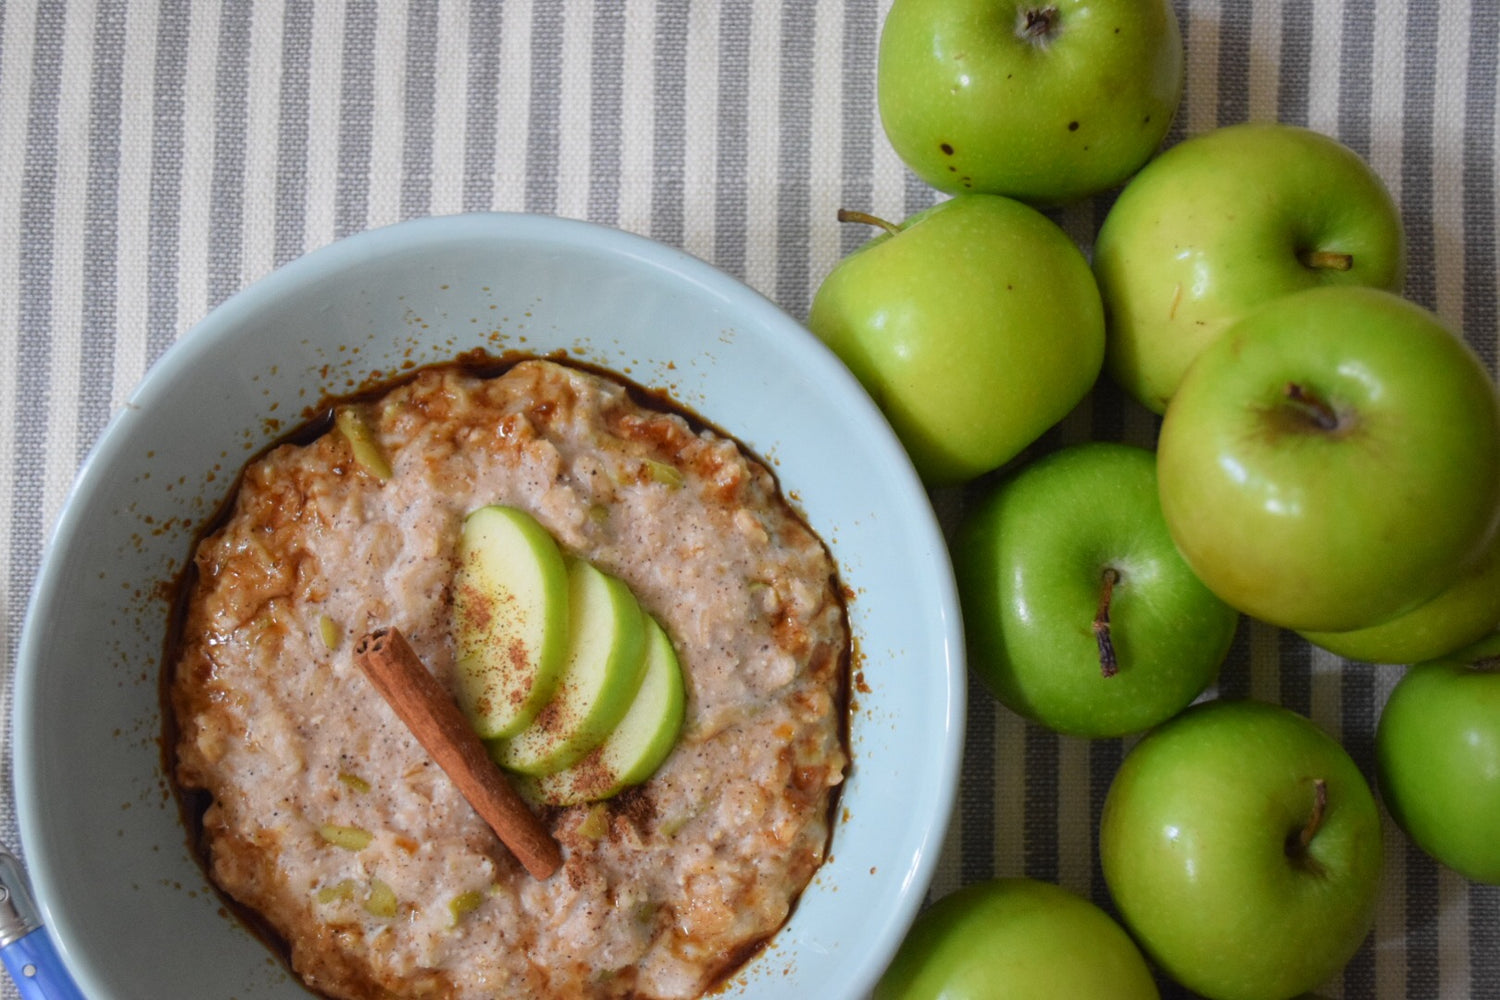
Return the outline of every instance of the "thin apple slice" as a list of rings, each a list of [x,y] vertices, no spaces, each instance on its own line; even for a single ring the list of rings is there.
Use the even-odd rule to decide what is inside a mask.
[[[685,712],[685,690],[679,661],[669,637],[655,620],[647,616],[645,663],[641,686],[624,717],[601,745],[568,768],[536,779],[535,797],[550,805],[570,805],[606,799],[651,777],[675,746]]]
[[[337,409],[335,413],[335,428],[349,443],[356,463],[382,482],[388,480],[394,475],[389,460],[381,448],[373,428],[365,420],[359,411],[348,405]]]
[[[624,583],[583,560],[577,559],[568,562],[570,619],[566,661],[554,695],[527,726],[512,737],[490,743],[491,754],[501,766],[524,774],[541,775],[567,768],[603,742],[625,714],[640,687],[645,660],[645,616],[631,591]]]
[[[457,647],[456,677],[460,704],[477,733],[485,740],[510,736],[525,728],[554,694],[565,663],[570,621],[567,564],[551,535],[526,512],[514,508],[490,505],[472,512],[464,521],[453,588],[454,635]]]

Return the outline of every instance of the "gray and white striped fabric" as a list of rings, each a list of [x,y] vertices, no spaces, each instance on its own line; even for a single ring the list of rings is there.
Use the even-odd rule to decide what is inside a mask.
[[[6,0],[0,7],[0,463],[0,637],[7,721],[18,633],[48,532],[85,452],[149,364],[220,300],[286,261],[348,233],[414,216],[503,208],[584,218],[652,236],[714,262],[802,318],[821,277],[865,235],[834,221],[839,205],[896,218],[934,202],[934,194],[901,167],[882,134],[875,109],[875,47],[888,0],[679,0],[374,3],[352,0]],[[1189,57],[1188,89],[1171,140],[1235,120],[1276,118],[1333,133],[1368,158],[1396,194],[1406,221],[1411,265],[1406,293],[1462,328],[1494,373],[1497,351],[1500,4],[1493,0],[1177,0]],[[1093,843],[1104,791],[1128,744],[1064,739],[1025,725],[974,691],[960,804],[932,892],[994,875],[1024,873],[1062,883],[1107,904]],[[1417,853],[1390,827],[1387,874],[1375,932],[1327,997],[1500,997],[1500,889],[1470,885]],[[1221,679],[1221,691],[1287,703],[1333,731],[1368,770],[1376,716],[1400,671],[1349,665],[1270,628],[1246,624]],[[1105,385],[1045,440],[1047,445],[1092,436],[1151,443],[1156,423]],[[1086,247],[1108,199],[1060,211],[1057,219]],[[0,838],[17,840],[7,739],[0,804]],[[933,497],[946,526],[960,518],[978,487]]]

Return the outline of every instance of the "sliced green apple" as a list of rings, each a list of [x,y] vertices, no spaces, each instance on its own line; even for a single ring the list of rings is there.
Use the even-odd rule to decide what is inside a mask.
[[[373,429],[354,408],[346,406],[337,409],[335,413],[335,428],[349,441],[356,463],[381,481],[389,480],[394,473],[386,456],[380,446]]]
[[[566,661],[554,695],[523,730],[511,737],[490,743],[491,756],[503,767],[526,774],[542,775],[566,768],[601,744],[624,716],[640,686],[645,661],[645,616],[628,586],[580,558],[568,562],[570,620]]]
[[[456,677],[460,704],[478,734],[485,739],[507,737],[523,730],[554,695],[566,660],[570,618],[568,568],[552,536],[526,512],[514,508],[491,505],[472,512],[464,521],[453,588],[454,633],[457,649]]]
[[[669,637],[655,620],[647,616],[645,665],[640,688],[623,718],[602,744],[568,768],[537,778],[535,785],[536,798],[550,805],[571,805],[608,798],[649,778],[674,748],[685,712],[685,690],[679,662]]]

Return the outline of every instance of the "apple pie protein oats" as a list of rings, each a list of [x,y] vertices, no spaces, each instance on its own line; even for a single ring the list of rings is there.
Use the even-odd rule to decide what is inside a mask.
[[[828,850],[833,799],[847,766],[842,713],[850,634],[827,549],[782,498],[769,471],[728,439],[635,399],[622,383],[559,363],[529,359],[488,378],[456,366],[431,369],[345,415],[345,429],[274,449],[247,467],[225,518],[199,545],[190,574],[168,682],[176,779],[192,814],[201,816],[201,844],[214,882],[283,940],[293,968],[313,990],[337,998],[696,997],[725,977],[781,925]],[[651,780],[605,803],[539,811],[563,849],[564,867],[546,880],[526,874],[354,665],[352,645],[370,629],[397,625],[432,673],[452,692],[451,581],[463,517],[495,502],[528,510],[566,549],[625,581],[675,642],[688,691],[681,741]]]

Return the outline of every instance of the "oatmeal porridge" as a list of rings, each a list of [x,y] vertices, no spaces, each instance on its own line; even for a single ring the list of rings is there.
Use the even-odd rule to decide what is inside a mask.
[[[696,997],[722,979],[780,927],[828,851],[833,798],[847,768],[842,715],[850,635],[828,551],[778,492],[773,475],[733,441],[637,398],[619,381],[556,362],[529,359],[487,378],[458,366],[429,369],[377,399],[350,405],[380,462],[358,459],[347,432],[276,448],[247,467],[227,515],[197,548],[169,682],[177,783],[201,809],[202,845],[214,882],[284,940],[292,967],[312,989],[335,998]],[[453,691],[452,580],[462,521],[471,510],[497,502],[529,511],[566,550],[624,581],[670,636],[682,666],[688,705],[678,745],[649,781],[603,803],[538,810],[563,849],[564,867],[546,880],[528,876],[409,733],[352,661],[358,636],[395,624],[438,680]]]

